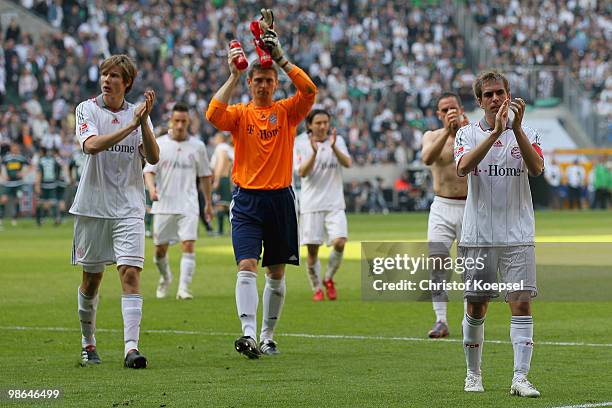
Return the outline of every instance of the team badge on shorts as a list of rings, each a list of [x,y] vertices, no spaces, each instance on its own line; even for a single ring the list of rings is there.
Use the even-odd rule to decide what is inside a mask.
[[[517,146],[516,146],[511,149],[511,155],[516,159],[521,159],[522,156],[521,155],[520,148]]]

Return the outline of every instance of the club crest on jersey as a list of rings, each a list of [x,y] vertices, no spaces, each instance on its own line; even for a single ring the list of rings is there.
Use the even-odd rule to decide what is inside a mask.
[[[79,131],[81,135],[87,131],[88,130],[88,126],[87,123],[83,123],[83,125],[82,123],[79,129]]]
[[[455,159],[461,155],[464,151],[464,146],[460,146],[456,148],[455,147],[454,155]]]
[[[270,115],[269,119],[270,123],[275,124],[277,123],[277,118],[276,113],[275,115],[274,113]]]
[[[516,159],[521,159],[522,155],[521,156],[520,148],[517,146],[516,146],[511,149],[511,156],[515,158]]]

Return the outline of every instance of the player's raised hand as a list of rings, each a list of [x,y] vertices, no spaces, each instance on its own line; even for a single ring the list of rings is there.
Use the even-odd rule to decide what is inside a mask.
[[[508,110],[510,102],[510,99],[506,99],[502,104],[499,109],[496,115],[495,122],[495,127],[493,131],[494,134],[499,135],[502,133],[505,128],[507,122],[508,116]]]
[[[283,65],[284,61],[284,53],[280,44],[277,33],[274,29],[274,15],[271,9],[261,9],[261,13],[262,17],[259,22],[261,28],[264,34],[261,37],[274,61],[279,65]]]
[[[134,115],[132,121],[132,125],[135,126],[139,126],[141,122],[142,118],[145,114],[146,110],[146,100],[137,105],[134,111]]]
[[[512,125],[513,130],[517,130],[521,128],[522,122],[524,115],[526,105],[524,101],[520,98],[516,98],[509,104],[509,109],[511,109],[514,114],[514,117]]]
[[[459,114],[458,110],[454,109],[449,109],[445,116],[445,127],[449,133],[454,134],[456,133],[460,126],[459,125]]]
[[[264,32],[269,29],[274,29],[274,15],[272,10],[263,8],[260,11],[260,12],[262,16],[260,20],[260,26],[262,30]]]
[[[233,62],[236,58],[240,57],[243,53],[243,50],[240,48],[232,48],[234,49],[229,49],[228,56],[228,63],[230,71],[231,74],[235,76],[240,76],[246,69],[245,67],[245,70],[240,70]]]
[[[330,141],[330,147],[333,149],[336,143],[337,139],[337,132],[336,128],[332,128],[331,135],[329,139]]]
[[[311,134],[310,139],[309,137],[310,143],[314,153],[316,154],[318,151],[318,145],[316,141],[314,139],[312,135]]]
[[[145,109],[143,113],[140,117],[140,123],[142,124],[146,124],[149,115],[152,110],[155,100],[155,93],[154,91],[149,89],[144,92],[145,101],[144,99]]]

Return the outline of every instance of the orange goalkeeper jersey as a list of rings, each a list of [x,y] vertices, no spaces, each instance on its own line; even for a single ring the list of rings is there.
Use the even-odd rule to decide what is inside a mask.
[[[269,107],[256,107],[252,101],[246,104],[227,105],[213,98],[206,113],[207,119],[219,130],[231,132],[233,138],[235,153],[232,177],[235,184],[244,188],[269,190],[285,188],[291,185],[294,141],[298,124],[306,117],[315,101],[317,89],[315,85],[302,69],[295,66],[288,74],[298,91],[294,96],[274,102]]]

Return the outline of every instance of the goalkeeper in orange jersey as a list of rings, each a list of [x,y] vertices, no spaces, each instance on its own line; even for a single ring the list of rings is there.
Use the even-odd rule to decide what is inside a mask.
[[[262,38],[276,65],[286,73],[297,89],[296,94],[289,98],[275,101],[273,95],[279,83],[276,67],[264,68],[259,61],[251,63],[247,76],[247,82],[252,98],[247,104],[228,105],[229,100],[244,71],[239,70],[232,61],[243,53],[241,49],[231,49],[228,54],[229,78],[213,97],[206,113],[207,118],[218,130],[231,132],[235,148],[235,158],[232,174],[232,180],[236,186],[230,207],[233,247],[238,270],[235,294],[238,314],[242,325],[243,336],[234,341],[236,350],[249,358],[278,354],[277,344],[273,339],[274,329],[280,316],[285,296],[285,264],[299,265],[298,229],[294,194],[291,188],[293,151],[297,125],[305,118],[314,103],[317,92],[316,86],[303,70],[289,62],[283,52],[277,35],[273,28],[274,17],[270,9],[261,9],[262,18],[259,23],[263,32]],[[257,275],[257,265],[264,246],[262,266],[267,268],[265,287],[263,293],[263,319],[259,345],[256,338],[257,322],[256,315],[259,298],[256,281]]]

